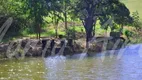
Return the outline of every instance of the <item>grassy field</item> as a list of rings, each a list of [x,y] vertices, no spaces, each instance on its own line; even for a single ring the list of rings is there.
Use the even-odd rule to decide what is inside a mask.
[[[142,0],[122,0],[120,1],[124,2],[129,9],[131,13],[137,11],[138,11],[139,15],[142,21]]]

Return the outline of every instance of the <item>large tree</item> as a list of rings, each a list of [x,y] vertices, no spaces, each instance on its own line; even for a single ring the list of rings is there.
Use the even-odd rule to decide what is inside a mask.
[[[78,13],[81,20],[82,20],[86,33],[86,48],[90,47],[89,46],[89,42],[92,38],[93,37],[92,33],[93,29],[93,26],[96,25],[96,21],[97,21],[99,17],[104,17],[105,19],[106,20],[102,19],[104,20],[100,20],[102,24],[106,22],[108,18],[109,19],[113,17],[116,17],[112,15],[119,14],[117,11],[118,11],[120,7],[115,7],[117,6],[121,6],[118,4],[123,4],[118,0],[77,0],[76,3],[77,5],[75,9],[75,13]],[[125,12],[122,13],[125,14]],[[121,5],[124,6],[126,5]],[[122,15],[121,13],[120,15]]]

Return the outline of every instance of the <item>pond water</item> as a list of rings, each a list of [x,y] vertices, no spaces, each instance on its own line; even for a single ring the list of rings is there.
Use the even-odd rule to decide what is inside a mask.
[[[51,57],[47,58],[27,58],[23,60],[0,60],[0,80],[141,80],[142,78],[142,59],[141,54],[142,50],[141,47],[136,47],[136,45],[134,46],[128,47],[124,49],[122,49],[123,53],[121,56],[118,54],[114,54],[114,56],[106,55],[102,57],[103,56],[99,54],[92,57],[78,58],[82,55],[75,55],[75,56],[71,58],[67,58],[62,56]]]

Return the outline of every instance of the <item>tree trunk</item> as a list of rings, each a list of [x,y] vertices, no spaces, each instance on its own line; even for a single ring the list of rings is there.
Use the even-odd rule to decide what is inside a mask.
[[[56,39],[58,36],[58,21],[56,15],[56,11],[53,12],[54,15],[53,19],[54,25],[55,33]]]
[[[55,24],[55,34],[57,39],[58,35],[58,26],[57,28],[58,24]]]
[[[69,38],[68,30],[67,19],[67,9],[66,0],[64,3],[64,14],[65,22],[65,26],[67,38]]]
[[[36,38],[38,39],[39,38],[38,27],[39,26],[35,25],[36,27],[35,31],[36,33]]]
[[[86,47],[88,50],[89,46],[89,42],[92,38],[92,30],[86,30]]]
[[[41,33],[41,28],[39,23],[38,28],[38,36],[39,34],[38,38],[40,41]]]
[[[38,39],[38,33],[36,33],[36,39]]]
[[[92,37],[93,25],[94,21],[92,17],[89,17],[85,19],[85,24],[84,25],[86,33],[86,47],[88,50],[89,46],[89,41],[92,39],[93,35]]]
[[[64,15],[65,21],[65,26],[67,38],[69,37],[68,30],[68,29],[67,25],[68,27],[67,22],[67,13],[65,11]]]

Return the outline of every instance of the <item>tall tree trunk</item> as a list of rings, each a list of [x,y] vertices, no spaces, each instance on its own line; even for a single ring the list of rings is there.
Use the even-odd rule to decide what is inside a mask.
[[[56,15],[56,11],[53,12],[54,16],[53,21],[54,23],[55,33],[56,39],[58,36],[58,21]]]
[[[40,38],[39,37],[38,29],[38,25],[34,25],[37,27],[35,27],[36,39]]]
[[[65,11],[64,15],[65,21],[65,26],[67,38],[69,37],[68,31],[67,18],[67,13]]]
[[[38,39],[38,33],[36,33],[36,39]]]
[[[58,24],[55,24],[55,33],[57,39],[58,36]]]
[[[38,38],[40,41],[41,33],[41,28],[39,23],[38,28],[38,34],[39,34]]]
[[[68,31],[67,18],[67,5],[65,0],[64,5],[64,14],[65,22],[65,26],[67,38],[69,37]]]
[[[92,30],[86,30],[86,47],[88,50],[89,46],[89,42],[92,38]]]
[[[92,38],[93,37],[92,33],[93,29],[93,22],[94,24],[93,20],[94,21],[92,17],[89,17],[85,19],[85,24],[84,25],[86,33],[86,47],[88,50],[89,46],[89,42]]]

